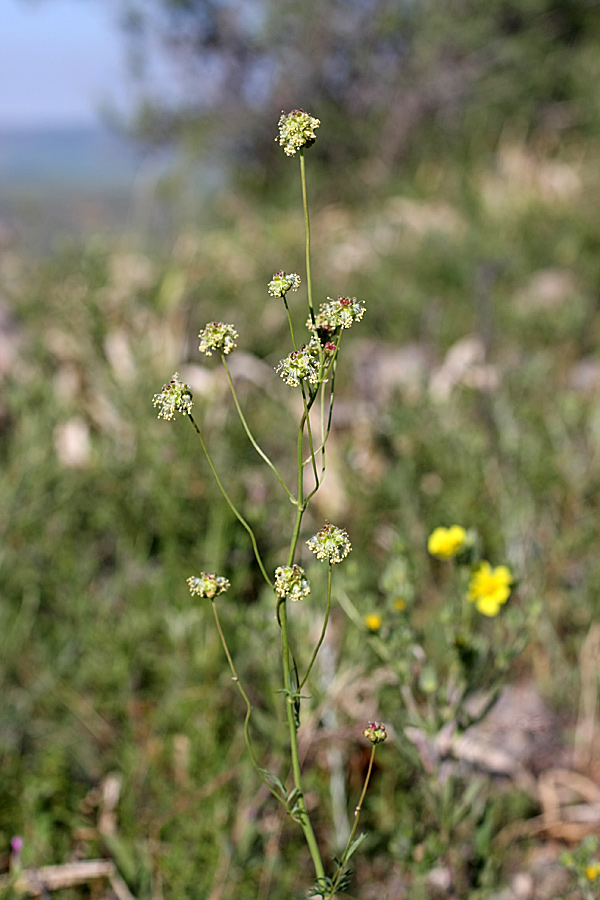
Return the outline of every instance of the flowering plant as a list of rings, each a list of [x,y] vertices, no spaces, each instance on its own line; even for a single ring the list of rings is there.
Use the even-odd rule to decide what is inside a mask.
[[[486,783],[482,777],[468,779],[460,757],[463,733],[481,722],[490,712],[505,685],[510,662],[525,648],[540,608],[532,603],[527,606],[519,595],[517,579],[508,565],[494,565],[481,557],[480,539],[475,530],[459,524],[434,527],[426,541],[434,582],[439,582],[440,591],[434,602],[434,611],[425,619],[418,608],[420,598],[412,576],[413,562],[400,538],[395,538],[390,556],[379,579],[379,597],[376,605],[370,603],[364,615],[354,603],[349,592],[340,591],[340,604],[365,637],[365,644],[387,673],[386,694],[381,697],[381,707],[390,725],[401,737],[397,744],[404,761],[416,775],[411,781],[411,799],[421,803],[425,814],[414,819],[414,843],[422,847],[430,865],[445,866],[460,896],[467,896],[467,873],[455,850],[459,834],[473,833],[494,793],[492,784],[486,797]],[[368,740],[376,740],[381,728],[373,721],[364,732]],[[390,682],[398,687],[399,693],[392,692],[389,708],[385,704]],[[403,840],[411,827],[404,821],[399,829]]]
[[[305,800],[303,776],[298,747],[301,706],[306,697],[301,693],[310,676],[327,631],[332,597],[332,570],[347,557],[352,547],[346,530],[327,522],[317,533],[305,540],[305,545],[328,570],[321,629],[303,674],[299,670],[286,604],[306,600],[312,588],[300,562],[302,523],[312,500],[321,485],[326,471],[326,449],[331,425],[341,333],[363,318],[366,304],[355,298],[328,299],[315,315],[310,268],[310,236],[304,152],[314,142],[319,120],[298,109],[279,120],[279,142],[287,156],[299,156],[305,222],[307,326],[307,340],[303,343],[296,340],[287,295],[298,291],[302,280],[296,273],[276,272],[267,286],[269,296],[282,300],[288,320],[292,349],[274,369],[288,386],[298,390],[302,404],[295,451],[296,481],[293,489],[255,437],[243,413],[226,357],[236,349],[239,334],[232,324],[218,321],[209,322],[199,333],[199,351],[209,357],[218,353],[226,374],[234,404],[248,440],[277,479],[294,510],[290,523],[290,540],[285,560],[270,574],[263,559],[257,536],[224,486],[208,445],[208,435],[194,417],[192,391],[176,374],[153,399],[160,418],[171,420],[177,411],[189,419],[198,436],[205,458],[226,503],[247,533],[264,582],[273,595],[281,642],[282,689],[288,726],[288,746],[293,783],[290,788],[274,773],[260,765],[251,730],[253,705],[237,669],[214,600],[230,588],[230,581],[223,576],[205,572],[188,577],[187,583],[192,596],[210,601],[215,623],[232,676],[245,704],[244,736],[250,759],[265,786],[302,830],[312,859],[315,879],[311,894],[328,900],[349,885],[348,862],[363,838],[354,838],[372,768],[376,746],[386,738],[385,726],[373,721],[363,733],[372,744],[370,762],[350,833],[331,874],[327,873]],[[307,469],[313,481],[307,484]],[[311,415],[315,403],[318,415]]]

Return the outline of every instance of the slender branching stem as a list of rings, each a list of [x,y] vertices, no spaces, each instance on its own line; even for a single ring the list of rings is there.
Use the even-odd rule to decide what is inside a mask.
[[[345,849],[341,857],[339,867],[331,889],[328,895],[327,900],[335,895],[338,885],[343,873],[344,866],[354,838],[358,825],[358,821],[372,772],[376,748],[376,744],[374,742],[371,747],[371,753],[368,768],[359,801],[355,809],[353,826],[350,833]]]
[[[229,496],[222,483],[217,473],[205,442],[201,432],[191,413],[188,416],[199,438],[206,458],[214,478],[224,498],[232,511],[249,535],[256,560],[264,579],[270,588],[274,590],[274,586],[268,575],[259,552],[255,536],[251,527],[243,517]]]
[[[325,396],[325,392],[322,385],[321,402],[321,418],[322,438],[321,443],[314,451],[314,456],[321,452],[323,457],[321,479],[325,469],[325,447],[331,428],[332,419],[335,394],[335,380],[337,357],[337,350],[324,373],[323,378],[326,380],[331,373],[331,381],[329,395],[329,402],[327,418],[327,425],[323,429],[323,416]],[[312,462],[313,458],[312,452],[303,462],[303,467]]]
[[[283,299],[286,311],[291,338],[294,351],[297,351],[297,345],[296,343],[291,315],[285,294],[284,293]]]
[[[315,480],[315,487],[311,495],[315,493],[320,484],[319,476],[317,471],[316,458],[309,411],[310,408],[307,403],[304,383],[302,383],[302,394],[304,406],[304,413],[303,422],[305,421],[306,425],[310,451],[310,455],[309,459],[312,460],[313,472]]]
[[[256,441],[248,425],[238,400],[233,381],[225,356],[221,351],[221,358],[224,366],[232,396],[241,422],[248,438],[254,448],[275,475],[286,493],[291,500],[295,503],[295,498],[285,483],[275,466]]]
[[[305,242],[307,289],[308,302],[311,321],[315,325],[315,317],[312,296],[311,264],[310,255],[310,226],[307,197],[304,152],[302,148],[299,153],[300,159],[301,180],[303,205],[305,224]]]
[[[314,650],[306,672],[298,687],[298,692],[302,689],[308,679],[320,648],[324,640],[329,618],[331,603],[332,571],[332,564],[329,562],[326,610],[324,620],[320,636]]]
[[[294,785],[298,793],[296,804],[299,811],[300,822],[312,859],[317,879],[325,877],[325,871],[316,839],[305,804],[298,748],[297,728],[294,710],[295,699],[291,684],[290,655],[287,620],[287,611],[285,602],[280,604],[279,619],[281,630],[283,666],[287,716],[290,736],[290,747]]]
[[[299,757],[297,731],[298,726],[294,707],[298,700],[298,689],[293,689],[290,664],[291,652],[288,631],[286,603],[284,599],[277,606],[277,616],[281,631],[284,690],[286,701],[286,715],[288,721],[293,778],[297,794],[296,806],[299,812],[299,818],[313,863],[317,878],[324,878],[324,868],[317,842],[304,801],[302,778]],[[302,462],[303,456],[304,427],[308,417],[310,407],[305,401],[305,410],[302,416],[298,431],[297,446],[297,508],[288,557],[288,565],[293,565],[299,538],[302,520],[305,508],[304,495],[304,474]]]
[[[217,607],[213,597],[211,603],[217,629],[228,663],[234,681],[246,705],[246,713],[244,721],[244,736],[246,745],[252,764],[263,782],[273,796],[286,808],[286,800],[273,787],[269,782],[258,763],[250,740],[249,727],[252,710],[252,705],[242,685],[238,675],[231,655],[223,632],[218,614]]]

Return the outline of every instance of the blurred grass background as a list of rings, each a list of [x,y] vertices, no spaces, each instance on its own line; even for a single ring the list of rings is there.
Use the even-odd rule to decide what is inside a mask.
[[[198,358],[195,334],[209,320],[233,321],[242,338],[231,365],[254,429],[275,457],[293,460],[293,398],[272,369],[287,352],[286,324],[265,286],[276,269],[303,272],[302,222],[296,167],[271,145],[258,159],[232,153],[233,169],[196,197],[188,188],[195,166],[184,161],[154,183],[139,214],[82,222],[79,205],[68,206],[63,227],[34,238],[25,218],[4,233],[0,255],[0,532],[0,852],[16,833],[25,837],[24,863],[36,865],[108,854],[137,898],[257,898],[303,890],[311,865],[293,827],[281,820],[247,764],[240,725],[242,712],[207,610],[189,597],[184,579],[200,569],[220,571],[233,581],[221,612],[237,662],[256,703],[254,726],[262,756],[273,766],[285,739],[277,672],[264,671],[278,633],[245,536],[218,496],[189,425],[156,421],[151,396],[176,369],[189,382],[219,470],[254,527],[269,566],[278,565],[290,512],[244,438],[218,367]],[[600,364],[597,99],[588,81],[595,70],[597,12],[584,3],[586,40],[562,46],[572,92],[559,98],[554,76],[539,89],[547,116],[530,113],[537,86],[504,95],[486,114],[487,81],[461,108],[460,125],[446,132],[438,117],[426,117],[397,160],[378,152],[377,118],[359,152],[335,157],[346,133],[358,135],[366,123],[345,108],[305,106],[324,121],[309,159],[315,298],[350,294],[367,300],[367,315],[345,342],[327,476],[310,527],[328,517],[348,529],[354,546],[342,587],[361,614],[381,612],[388,636],[401,625],[380,579],[394,554],[408,562],[411,613],[425,627],[434,618],[445,575],[425,555],[426,537],[437,524],[459,523],[479,530],[488,557],[509,563],[520,581],[520,597],[544,607],[539,631],[512,673],[515,685],[532,684],[557,727],[528,765],[535,779],[545,768],[570,764],[581,677],[578,653],[599,614]],[[421,896],[418,876],[434,868],[435,843],[397,733],[381,753],[363,817],[370,838],[360,851],[354,893],[363,898]],[[393,716],[401,700],[372,646],[372,635],[337,611],[332,622],[338,671],[332,703],[351,810],[365,762],[359,736],[364,717]],[[534,872],[551,839],[500,845],[493,838],[506,826],[539,814],[539,798],[510,782],[506,791],[489,776],[488,802],[470,833],[457,836],[457,853],[470,858],[469,897],[521,897],[499,892],[518,872]],[[335,853],[328,757],[317,727],[329,682],[324,670],[307,724],[306,764],[320,841]],[[117,829],[97,829],[108,775],[120,782]],[[510,85],[539,74],[530,43],[508,68]],[[310,603],[296,613],[295,628],[309,636],[319,615],[315,588]],[[556,896],[562,882],[542,883],[535,874],[534,897]],[[510,7],[526,17],[531,3]],[[73,888],[59,897],[89,896]],[[587,775],[600,777],[593,759]]]

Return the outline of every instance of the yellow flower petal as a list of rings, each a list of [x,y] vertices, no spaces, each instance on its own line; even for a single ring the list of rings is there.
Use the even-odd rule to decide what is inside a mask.
[[[466,531],[462,526],[454,525],[449,528],[438,526],[431,534],[428,539],[428,552],[434,557],[445,560],[453,558],[463,547],[466,537]]]
[[[496,602],[493,598],[487,597],[483,597],[476,600],[475,603],[477,610],[484,615],[490,617],[496,616],[500,610],[500,604]]]
[[[477,609],[485,615],[494,616],[498,614],[500,606],[504,604],[510,596],[513,579],[510,570],[507,566],[499,566],[493,569],[488,561],[482,561],[478,568],[473,572],[468,590],[468,599],[475,604]]]
[[[586,866],[585,871],[586,878],[590,881],[595,881],[600,874],[600,863],[597,862]]]
[[[371,631],[375,632],[379,630],[382,624],[382,616],[378,614],[372,613],[366,615],[364,619],[366,627]]]

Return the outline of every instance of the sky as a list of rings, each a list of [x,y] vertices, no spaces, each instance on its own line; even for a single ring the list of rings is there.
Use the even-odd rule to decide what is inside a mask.
[[[106,0],[0,0],[0,129],[13,129],[91,125],[100,123],[102,107],[108,105],[119,110],[126,110],[131,102],[125,58],[125,45],[118,27],[114,6]]]

